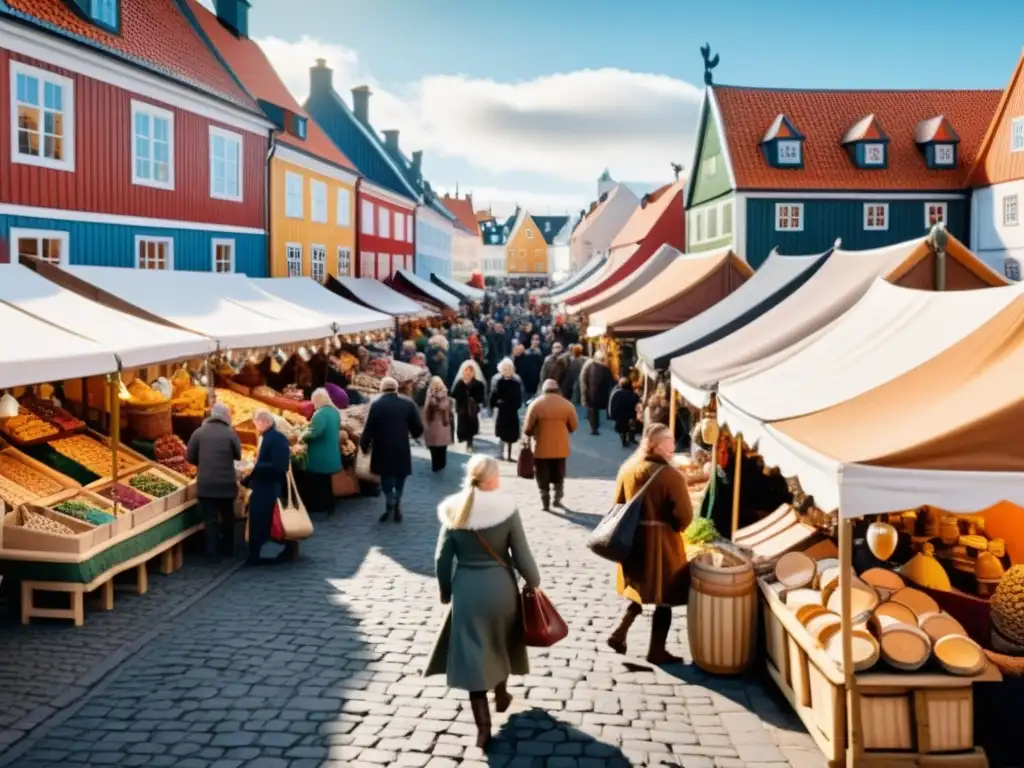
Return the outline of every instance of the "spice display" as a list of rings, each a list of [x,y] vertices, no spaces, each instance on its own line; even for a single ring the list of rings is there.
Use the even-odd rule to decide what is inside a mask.
[[[71,528],[49,517],[31,512],[25,511],[23,521],[22,527],[26,529],[53,534],[68,536],[72,536],[76,534]]]
[[[2,420],[1,430],[16,441],[24,443],[48,438],[59,434],[61,430],[21,406],[17,416]]]
[[[129,481],[129,485],[137,490],[157,498],[162,498],[172,493],[178,489],[178,486],[168,480],[151,473],[146,472],[132,477]]]
[[[144,506],[150,503],[153,500],[131,487],[118,482],[98,492],[103,497],[117,502],[123,507],[128,510],[134,510]]]
[[[113,476],[112,452],[110,447],[83,435],[79,435],[55,440],[50,443],[50,447],[62,455],[80,465],[99,477],[109,477]],[[119,455],[119,468],[124,469],[139,464],[136,460],[126,455],[122,451]]]
[[[172,404],[172,414],[180,416],[202,417],[205,413],[208,397],[208,392],[204,387],[190,386],[180,391],[177,390]]]
[[[113,522],[117,519],[113,514],[99,509],[91,505],[86,502],[72,499],[55,505],[53,509],[64,514],[93,525],[103,525]]]
[[[53,495],[64,490],[64,486],[54,479],[20,461],[6,455],[0,455],[0,476],[11,482],[29,494],[29,498],[22,501]]]

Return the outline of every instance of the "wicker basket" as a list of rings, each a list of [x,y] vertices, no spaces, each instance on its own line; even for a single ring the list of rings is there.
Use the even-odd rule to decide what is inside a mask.
[[[128,425],[138,438],[145,440],[155,440],[173,432],[172,411],[169,402],[159,405],[148,407],[131,406],[127,407]]]

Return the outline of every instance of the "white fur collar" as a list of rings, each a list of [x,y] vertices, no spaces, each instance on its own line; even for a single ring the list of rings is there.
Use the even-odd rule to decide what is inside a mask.
[[[474,493],[474,504],[465,528],[471,530],[482,530],[494,527],[508,520],[517,510],[515,502],[510,496],[500,490],[492,491],[484,491],[477,489]],[[442,525],[448,526],[453,518],[458,515],[465,501],[467,490],[445,498],[438,507],[438,518]]]

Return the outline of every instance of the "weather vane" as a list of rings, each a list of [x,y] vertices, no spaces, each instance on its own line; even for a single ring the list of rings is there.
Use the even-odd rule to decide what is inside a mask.
[[[707,86],[713,85],[712,71],[719,63],[719,55],[716,53],[712,58],[710,45],[706,42],[700,49],[704,62],[704,81]]]
[[[672,162],[671,165],[675,178],[677,182],[683,170],[683,165],[678,163]]]

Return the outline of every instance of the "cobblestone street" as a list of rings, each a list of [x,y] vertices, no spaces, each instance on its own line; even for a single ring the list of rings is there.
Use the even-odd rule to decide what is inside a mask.
[[[313,768],[317,766],[498,766],[540,768],[659,765],[716,768],[823,765],[823,759],[795,717],[760,678],[712,678],[688,664],[660,671],[643,662],[650,622],[644,616],[633,629],[629,656],[615,656],[602,642],[622,611],[613,587],[613,569],[585,550],[585,536],[610,502],[615,473],[625,453],[610,429],[593,438],[585,427],[574,438],[564,511],[542,513],[533,483],[516,478],[514,464],[503,464],[504,482],[517,496],[547,593],[571,626],[570,637],[550,650],[531,650],[532,675],[511,680],[515,701],[509,714],[494,716],[499,735],[487,756],[472,746],[475,732],[465,693],[446,689],[442,677],[424,679],[420,674],[442,614],[432,569],[439,499],[456,488],[466,456],[455,452],[444,475],[432,477],[425,448],[415,448],[416,474],[407,484],[402,526],[378,524],[381,499],[345,500],[331,520],[315,520],[317,530],[296,564],[232,571],[233,565],[205,566],[193,557],[172,577],[156,577],[147,596],[120,595],[113,613],[88,612],[84,629],[57,624],[24,628],[9,622],[0,627],[0,751],[0,766],[167,766],[177,768]],[[685,656],[685,610],[677,610],[669,647]],[[488,420],[478,450],[497,454]]]

